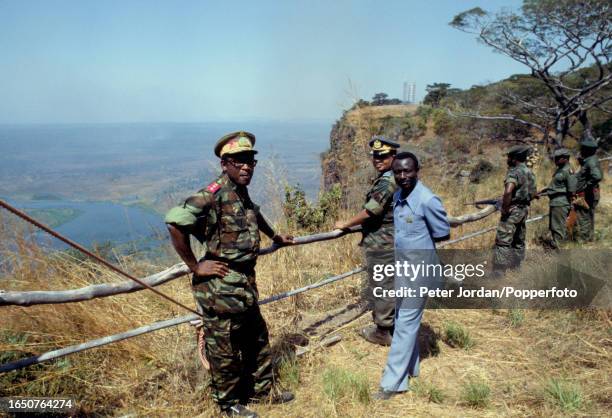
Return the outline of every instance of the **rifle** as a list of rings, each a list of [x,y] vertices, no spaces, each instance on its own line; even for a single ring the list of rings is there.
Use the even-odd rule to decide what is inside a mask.
[[[502,197],[495,197],[497,198],[486,199],[463,204],[466,205],[475,205],[473,206],[483,205],[487,204],[495,206],[497,210],[501,210],[502,201]]]
[[[570,211],[566,220],[566,226],[569,236],[568,236],[570,240],[574,239],[574,231],[577,219],[577,215],[574,207],[572,204]]]

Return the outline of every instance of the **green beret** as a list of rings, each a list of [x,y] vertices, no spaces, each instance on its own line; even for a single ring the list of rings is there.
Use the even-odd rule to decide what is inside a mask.
[[[591,140],[586,140],[581,142],[580,143],[580,147],[591,148],[597,148],[598,146],[598,145],[595,141]]]
[[[399,148],[399,144],[388,139],[382,136],[375,136],[369,141],[369,145],[371,149],[370,154],[376,156],[380,156],[388,154],[395,151]]]
[[[528,156],[531,150],[531,147],[527,145],[517,145],[510,148],[507,153],[511,158],[514,158],[520,161],[525,161]]]
[[[558,149],[553,152],[553,156],[554,158],[561,157],[570,157],[571,154],[569,150],[565,148],[562,148]]]
[[[229,154],[235,154],[245,152],[257,153],[257,151],[253,149],[255,142],[255,136],[251,133],[244,131],[236,131],[238,132],[233,132],[224,136],[218,140],[214,148],[215,156],[220,157]]]

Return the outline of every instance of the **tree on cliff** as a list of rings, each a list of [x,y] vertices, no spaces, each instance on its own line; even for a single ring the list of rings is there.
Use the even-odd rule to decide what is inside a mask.
[[[424,104],[429,105],[433,107],[438,107],[442,99],[449,95],[459,91],[459,89],[451,88],[449,83],[436,83],[426,86],[427,94],[423,101]]]
[[[388,96],[386,93],[381,93],[376,93],[373,97],[371,101],[372,105],[373,105],[377,106],[386,104],[386,103]]]
[[[456,15],[450,25],[464,32],[476,34],[480,42],[530,68],[532,76],[545,87],[547,94],[537,100],[507,91],[504,99],[521,108],[520,114],[484,115],[477,112],[470,112],[460,115],[482,119],[511,120],[541,131],[545,141],[549,142],[549,128],[555,129],[554,145],[559,146],[575,124],[579,122],[583,128],[583,136],[592,137],[592,128],[588,111],[595,109],[610,114],[612,110],[609,106],[612,96],[606,88],[612,81],[610,58],[612,54],[612,9],[608,0],[524,0],[522,8],[518,12],[504,11],[494,14],[489,13],[480,8],[474,8]]]
[[[401,100],[400,100],[396,98],[390,99],[388,98],[388,94],[384,93],[380,92],[382,93],[376,93],[373,97],[371,103],[374,106],[390,105],[397,104],[402,104]]]

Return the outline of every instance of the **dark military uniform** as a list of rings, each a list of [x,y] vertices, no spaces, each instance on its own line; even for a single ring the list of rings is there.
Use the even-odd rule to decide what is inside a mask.
[[[577,183],[577,198],[581,198],[585,201],[588,208],[583,205],[575,205],[577,219],[576,226],[577,232],[575,235],[579,240],[592,241],[594,238],[594,217],[595,211],[600,199],[600,195],[599,184],[603,178],[602,172],[599,160],[596,155],[592,155],[581,161],[581,166],[576,175]],[[581,146],[596,148],[597,144],[591,141],[584,141]]]
[[[374,306],[372,312],[374,323],[380,328],[392,328],[394,323],[395,299],[386,297],[374,297],[373,288],[378,287],[389,290],[394,288],[394,278],[385,276],[383,280],[378,282],[373,280],[374,264],[394,264],[394,235],[392,201],[394,193],[397,187],[391,170],[378,175],[367,194],[365,203],[363,207],[371,216],[362,225],[363,237],[361,244],[365,251],[368,277],[367,297],[369,302]]]
[[[571,205],[570,197],[576,192],[576,179],[571,170],[571,164],[567,163],[561,167],[558,167],[553,176],[550,183],[544,191],[544,193],[549,199],[549,227],[552,237],[552,244],[553,248],[558,248],[560,243],[567,239],[567,219],[570,211]],[[561,149],[554,153],[554,157],[570,157],[569,150]]]
[[[499,269],[503,269],[516,266],[521,262],[524,257],[526,232],[526,221],[530,203],[537,193],[536,188],[535,176],[523,161],[513,167],[510,167],[504,181],[504,185],[513,182],[515,186],[512,197],[510,209],[507,215],[501,217],[497,230],[494,251],[494,265]],[[519,150],[518,152],[528,152]]]
[[[167,215],[165,221],[194,236],[206,246],[206,259],[228,262],[230,273],[223,277],[206,277],[192,276],[192,290],[203,317],[206,356],[210,364],[211,382],[213,397],[223,410],[251,397],[265,396],[270,390],[272,383],[272,360],[266,324],[259,310],[257,289],[255,281],[255,265],[260,245],[260,238],[257,217],[260,208],[252,202],[245,187],[241,188],[232,182],[225,174],[207,187],[187,199],[183,205],[171,209]]]

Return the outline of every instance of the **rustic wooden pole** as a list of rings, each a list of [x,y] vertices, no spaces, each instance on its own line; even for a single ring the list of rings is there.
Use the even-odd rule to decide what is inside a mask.
[[[199,319],[201,317],[194,315],[188,315],[180,317],[157,322],[124,332],[56,350],[49,351],[39,355],[26,358],[0,365],[0,373],[4,373],[31,365],[36,364],[75,353],[110,344],[162,329],[171,327]],[[261,301],[258,305],[264,305],[335,282],[364,271],[365,267],[360,267],[350,271],[322,280],[319,282],[276,295],[272,296]]]

